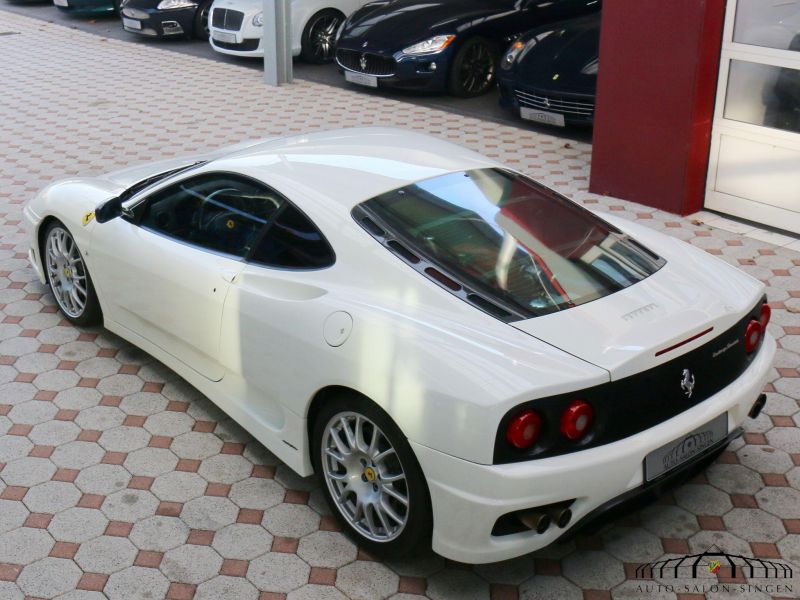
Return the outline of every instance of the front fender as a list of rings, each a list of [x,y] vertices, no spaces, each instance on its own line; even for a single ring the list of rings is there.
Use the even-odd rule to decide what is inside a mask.
[[[83,178],[75,178],[58,181],[45,187],[24,207],[23,212],[29,243],[29,259],[41,283],[46,283],[46,276],[40,253],[40,243],[44,228],[54,219],[60,221],[70,232],[81,251],[86,255],[91,247],[91,233],[96,224],[93,215],[97,206],[120,193],[123,188],[106,180]]]

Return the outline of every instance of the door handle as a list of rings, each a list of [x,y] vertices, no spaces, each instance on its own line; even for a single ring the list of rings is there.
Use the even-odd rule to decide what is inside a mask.
[[[237,271],[227,271],[227,270],[221,272],[221,276],[225,281],[229,283],[233,283],[237,275]]]

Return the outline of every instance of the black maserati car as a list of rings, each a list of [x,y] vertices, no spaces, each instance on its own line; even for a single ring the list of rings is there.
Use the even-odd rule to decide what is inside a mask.
[[[125,30],[137,34],[153,37],[193,37],[207,40],[209,36],[208,23],[208,17],[212,0],[122,0],[121,9],[122,25]]]
[[[601,0],[382,0],[366,4],[347,19],[341,28],[337,42],[336,62],[348,81],[370,87],[389,87],[448,93],[463,97],[477,96],[486,92],[494,85],[498,62],[502,51],[516,37],[534,27],[596,11],[600,8]]]
[[[501,96],[500,102],[502,106],[518,112],[523,119],[556,126],[575,125],[589,125],[593,124],[599,55],[600,29],[600,13],[594,14],[536,29],[513,42],[501,59],[498,80]]]

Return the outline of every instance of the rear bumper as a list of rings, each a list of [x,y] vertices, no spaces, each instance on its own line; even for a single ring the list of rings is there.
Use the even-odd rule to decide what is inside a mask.
[[[630,499],[659,493],[706,459],[710,459],[724,447],[722,443],[706,450],[691,464],[685,463],[659,480],[645,483],[643,463],[647,454],[674,440],[679,439],[718,416],[727,412],[729,437],[736,436],[751,407],[762,391],[770,372],[776,348],[774,339],[768,336],[748,369],[734,382],[703,402],[656,426],[622,440],[580,452],[525,462],[497,465],[482,465],[465,461],[412,442],[412,446],[428,481],[434,514],[433,549],[447,558],[469,563],[484,563],[508,559],[550,545],[567,532],[592,520],[613,506]],[[543,533],[528,531],[501,536],[492,536],[492,529],[499,518],[507,513],[572,500],[572,521],[564,530],[552,525]]]

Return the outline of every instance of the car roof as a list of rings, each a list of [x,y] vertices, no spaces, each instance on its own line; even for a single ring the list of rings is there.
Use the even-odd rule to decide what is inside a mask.
[[[242,173],[265,182],[295,201],[301,196],[306,202],[316,198],[328,204],[332,202],[348,211],[361,202],[391,190],[422,180],[452,172],[478,168],[500,167],[499,163],[453,143],[432,136],[396,128],[372,127],[323,131],[262,142],[224,156],[207,165],[207,170],[225,170]]]

